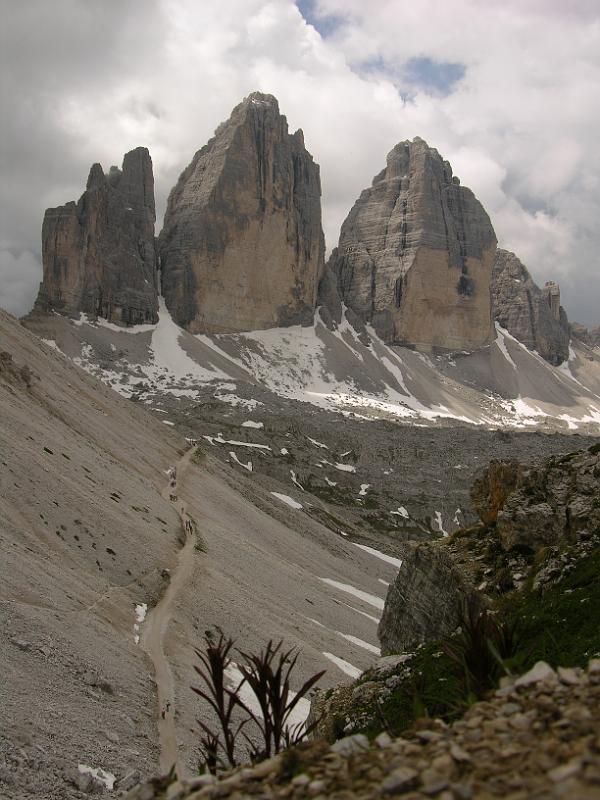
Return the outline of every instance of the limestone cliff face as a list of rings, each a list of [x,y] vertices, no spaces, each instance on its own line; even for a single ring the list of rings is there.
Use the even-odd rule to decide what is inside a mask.
[[[417,544],[412,542],[403,554],[403,563],[394,582],[389,587],[382,616],[378,628],[378,637],[380,641],[382,655],[412,651],[421,644],[449,635],[459,624],[461,603],[472,596],[474,601],[473,587],[453,562],[444,544],[425,542]]]
[[[152,162],[147,148],[138,148],[125,155],[122,170],[112,166],[107,176],[98,163],[90,169],[86,190],[77,203],[73,202],[45,211],[42,233],[43,257],[43,277],[35,307],[39,311],[56,310],[68,314],[87,313],[93,316],[101,316],[114,323],[125,325],[157,321],[156,255],[154,237],[155,212]]]
[[[280,114],[276,98],[255,92],[234,109],[230,118],[218,128],[213,139],[195,155],[170,194],[163,230],[159,239],[163,295],[176,322],[194,332],[232,332],[312,322],[317,288],[323,267],[324,241],[321,224],[319,168],[305,148],[302,131],[289,135],[286,118]]]
[[[573,321],[570,326],[572,336],[590,347],[600,347],[600,327],[590,328]]]
[[[505,250],[497,249],[492,278],[492,299],[494,319],[530,350],[536,350],[545,360],[554,365],[558,365],[569,358],[570,328],[566,313],[560,305],[560,290],[558,284],[548,281],[542,290],[537,286],[526,268],[514,254]]]
[[[487,214],[470,190],[460,186],[449,163],[419,138],[396,145],[387,157],[387,166],[361,194],[342,226],[338,248],[332,254],[329,265],[335,275],[342,300],[366,322],[370,322],[385,342],[411,345],[424,350],[435,348],[471,350],[487,345],[494,339],[490,295],[490,282],[496,244],[495,234]]]

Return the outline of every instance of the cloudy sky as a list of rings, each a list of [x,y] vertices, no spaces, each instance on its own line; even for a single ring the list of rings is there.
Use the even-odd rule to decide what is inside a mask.
[[[166,196],[180,172],[240,99],[255,89],[276,94],[292,129],[303,127],[307,146],[321,166],[324,224],[328,248],[335,245],[340,225],[360,191],[385,164],[386,153],[400,140],[420,135],[450,161],[461,182],[473,189],[490,214],[501,246],[516,251],[538,281],[559,280],[569,318],[600,325],[600,3],[596,0],[368,0],[146,0],[0,0],[1,159],[0,164],[0,304],[18,315],[30,309],[41,277],[40,230],[44,209],[80,197],[91,163],[119,164],[125,151],[142,144],[150,149],[154,164],[160,229]]]

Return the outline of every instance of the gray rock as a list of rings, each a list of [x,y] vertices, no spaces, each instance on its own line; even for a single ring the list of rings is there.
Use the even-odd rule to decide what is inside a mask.
[[[399,794],[416,787],[418,781],[419,775],[417,771],[409,767],[400,767],[391,772],[384,780],[381,785],[381,792],[385,795],[394,795]]]
[[[366,736],[362,734],[355,734],[343,738],[333,743],[330,747],[331,751],[339,754],[345,757],[349,757],[358,752],[364,751],[369,749],[369,742]]]
[[[416,648],[419,644],[441,638],[453,632],[459,624],[459,609],[466,598],[475,598],[474,589],[454,564],[443,544],[422,543],[409,545],[403,555],[403,562],[396,579],[388,591],[383,612],[378,629],[378,634],[383,654],[398,653]]]
[[[487,345],[494,339],[490,298],[490,281],[497,240],[488,216],[471,191],[459,185],[448,162],[420,138],[397,144],[388,155],[386,168],[374,178],[372,186],[362,192],[342,226],[338,247],[332,254],[328,266],[337,278],[338,292],[345,304],[365,322],[370,322],[385,342],[409,345],[425,350],[435,349],[472,350]],[[324,281],[321,302],[326,303],[331,294],[329,282]]]
[[[515,682],[515,687],[525,687],[544,681],[550,681],[555,682],[557,678],[556,672],[545,661],[538,661],[528,672],[520,676]]]
[[[563,538],[574,540],[579,532],[598,529],[600,525],[600,508],[598,504],[598,476],[600,472],[600,453],[593,447],[588,450],[558,458],[551,458],[538,468],[524,472],[518,482],[518,488],[510,495],[497,515],[497,530],[503,549],[508,550],[516,546],[527,547],[532,553],[542,546],[556,544]],[[560,567],[554,564],[553,568],[558,574]]]
[[[513,336],[531,350],[536,350],[544,359],[556,366],[569,358],[570,328],[566,313],[560,305],[560,290],[558,284],[548,281],[542,290],[537,286],[526,268],[514,254],[498,248],[495,259],[491,287],[494,319]]]
[[[158,309],[154,231],[155,213],[152,163],[148,150],[140,147],[125,154],[122,170],[112,167],[106,176],[99,163],[92,166],[85,191],[77,203],[73,202],[46,211],[42,231],[43,278],[33,312],[48,312],[54,310],[73,315],[83,312],[93,317],[102,317],[114,323],[126,325],[156,322]]]
[[[324,240],[321,226],[320,185],[319,169],[306,149],[301,129],[289,135],[286,118],[280,114],[275,97],[255,92],[238,105],[204,148],[197,152],[170,195],[159,243],[164,299],[176,322],[194,332],[224,333],[312,323],[318,285],[323,272]]]

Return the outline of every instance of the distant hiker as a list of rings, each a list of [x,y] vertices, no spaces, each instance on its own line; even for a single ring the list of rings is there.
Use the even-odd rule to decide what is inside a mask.
[[[170,702],[167,702],[166,707],[166,713],[169,713],[170,707]]]
[[[161,716],[164,721],[166,713],[165,709],[164,708],[161,713]]]

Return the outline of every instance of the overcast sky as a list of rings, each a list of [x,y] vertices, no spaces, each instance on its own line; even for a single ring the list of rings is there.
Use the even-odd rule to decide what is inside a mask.
[[[561,283],[562,300],[571,320],[600,325],[600,2],[594,0],[299,0],[75,0],[0,0],[1,159],[0,164],[0,305],[19,315],[31,308],[41,276],[40,232],[44,209],[81,196],[91,163],[120,164],[124,153],[135,146],[147,145],[153,158],[160,229],[167,195],[181,170],[243,97],[255,89],[276,95],[293,131],[302,126],[307,147],[321,166],[324,226],[328,249],[336,245],[340,225],[359,193],[384,166],[386,153],[399,141],[419,135],[449,160],[462,183],[473,189],[490,214],[500,245],[516,252],[540,284],[551,278]]]

